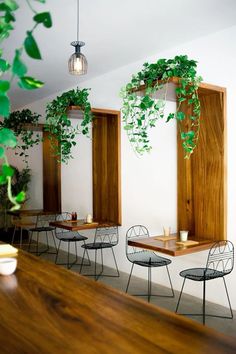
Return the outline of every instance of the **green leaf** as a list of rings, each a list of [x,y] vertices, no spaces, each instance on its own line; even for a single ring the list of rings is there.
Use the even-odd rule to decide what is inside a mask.
[[[182,121],[185,117],[185,113],[180,111],[178,113],[177,111],[176,118],[176,119]]]
[[[44,84],[44,83],[31,77],[28,77],[24,76],[26,77],[21,77],[19,82],[18,83],[19,87],[22,87],[20,88],[25,89],[29,90],[41,88]]]
[[[10,82],[6,80],[0,80],[0,94],[3,94],[10,89]]]
[[[42,59],[38,46],[31,32],[27,32],[27,36],[24,42],[24,47],[27,54],[34,59]]]
[[[10,129],[4,128],[2,129],[0,129],[0,144],[1,144],[8,147],[14,148],[17,144],[17,140],[14,134]]]
[[[11,11],[14,11],[18,9],[19,7],[15,0],[4,0],[4,3],[9,7]]]
[[[34,0],[41,3],[46,3],[46,0]]]
[[[0,185],[6,184],[7,182],[6,176],[0,175]]]
[[[52,21],[51,16],[49,12],[44,12],[42,13],[36,14],[33,19],[34,19],[34,21],[38,23],[42,23],[46,28],[48,28],[52,27]]]
[[[0,59],[0,71],[4,72],[8,70],[10,68],[10,64],[4,59]]]
[[[21,59],[21,54],[19,50],[16,50],[15,55],[13,62],[13,66],[12,69],[13,73],[19,77],[20,77],[24,76],[27,72],[27,68],[26,66]]]
[[[0,116],[7,117],[9,115],[10,111],[10,101],[8,97],[9,96],[4,95],[0,95]]]
[[[4,148],[0,146],[0,158],[3,158],[5,154],[5,152]]]
[[[20,194],[19,192],[15,198],[16,202],[20,203],[24,201],[26,196],[26,193],[23,191],[20,192]]]
[[[13,168],[10,166],[6,164],[3,164],[2,167],[2,172],[3,176],[10,177],[12,177],[13,176],[15,171],[14,168]]]

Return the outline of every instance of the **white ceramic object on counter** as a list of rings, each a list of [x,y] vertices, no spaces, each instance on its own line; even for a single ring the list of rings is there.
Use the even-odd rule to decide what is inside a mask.
[[[15,258],[0,258],[0,274],[3,275],[10,275],[14,273],[16,269],[17,263],[17,259]]]
[[[92,217],[92,215],[88,214],[86,218],[86,222],[88,223],[92,223],[93,222]]]
[[[188,239],[188,231],[184,230],[180,231],[180,241],[182,242],[186,242]]]

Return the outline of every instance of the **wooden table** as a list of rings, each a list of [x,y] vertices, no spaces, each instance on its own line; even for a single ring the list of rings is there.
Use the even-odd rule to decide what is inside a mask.
[[[65,229],[71,231],[78,231],[92,229],[104,227],[108,227],[117,226],[116,224],[109,222],[99,222],[85,223],[84,220],[83,220],[79,219],[81,220],[71,221],[68,220],[64,221],[56,221],[50,222],[50,226],[55,226],[53,227]]]
[[[42,209],[24,209],[26,210],[18,209],[20,210],[12,211],[7,211],[7,214],[14,216],[20,217],[20,218],[25,216],[26,217],[36,216],[43,215],[54,215],[58,213],[56,212],[50,211],[46,211]]]
[[[212,353],[217,354],[236,354],[236,340],[215,331],[184,317],[178,316],[168,311],[149,304],[113,289],[107,286],[66,270],[19,250],[17,271],[14,275],[6,277],[0,275],[0,332],[1,354],[40,353],[56,354],[54,353],[113,354],[144,354],[148,353],[153,354],[173,353],[204,354]]]
[[[209,240],[197,240],[199,243],[195,245],[187,246],[175,244],[177,243],[175,242],[180,240],[177,238],[177,234],[173,234],[170,236],[175,236],[176,238],[172,240],[166,241],[157,240],[159,239],[157,238],[162,236],[156,236],[145,238],[141,238],[133,239],[128,241],[128,245],[159,252],[173,256],[179,256],[188,254],[198,252],[209,249],[213,244],[213,242]],[[190,237],[190,239],[195,239]]]

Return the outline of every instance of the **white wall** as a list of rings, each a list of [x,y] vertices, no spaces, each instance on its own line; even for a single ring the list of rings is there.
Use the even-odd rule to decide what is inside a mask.
[[[123,223],[120,229],[120,242],[116,250],[119,266],[121,270],[129,272],[130,266],[125,257],[125,232],[132,224],[143,223],[149,228],[151,234],[161,234],[163,225],[170,225],[174,231],[176,227],[176,139],[174,125],[169,124],[165,126],[165,122],[160,122],[157,128],[152,131],[153,150],[150,154],[138,159],[132,151],[124,131],[122,130],[122,206]],[[236,121],[234,116],[236,109],[235,91],[236,73],[235,67],[236,49],[236,26],[225,30],[199,39],[147,58],[86,82],[82,86],[92,88],[90,99],[93,107],[120,109],[122,104],[119,95],[119,90],[130,78],[131,74],[137,72],[145,61],[151,62],[163,57],[172,57],[178,54],[187,54],[190,58],[198,60],[199,73],[206,82],[226,87],[228,99],[227,106],[228,118],[228,236],[230,240],[234,241],[236,232],[235,216],[236,204],[236,176],[235,161],[236,141],[234,137],[236,129]],[[62,174],[63,208],[76,207],[77,203],[83,199],[80,205],[81,209],[91,211],[91,183],[86,180],[90,178],[91,167],[89,164],[91,151],[86,142],[81,140],[81,145],[79,154],[71,164],[76,165],[77,171],[70,169],[66,166],[62,166]],[[206,259],[207,251],[196,254],[172,258],[171,272],[175,289],[180,289],[182,281],[178,274],[182,269],[204,265]],[[207,298],[211,301],[221,304],[226,304],[224,289],[219,287],[222,283],[221,279],[207,284]],[[229,287],[233,308],[236,309],[236,289],[234,285],[235,270],[228,278]],[[200,284],[191,283],[186,288],[186,292],[201,297],[202,291]],[[164,270],[160,269],[155,272],[154,280],[163,284],[167,284],[167,279]],[[45,100],[41,100],[28,107],[42,113],[46,102],[50,101],[52,97]],[[82,195],[73,192],[77,187],[75,174],[79,178],[84,190]],[[79,168],[85,155],[86,150],[86,173]],[[136,272],[137,275],[147,277],[145,271],[139,268]],[[113,264],[111,259],[108,255],[105,261],[108,265]],[[168,109],[173,109],[173,103],[169,103]]]

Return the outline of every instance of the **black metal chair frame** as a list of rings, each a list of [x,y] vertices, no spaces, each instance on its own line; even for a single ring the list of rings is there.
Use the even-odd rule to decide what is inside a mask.
[[[147,250],[142,249],[128,245],[128,241],[140,237],[149,237],[149,231],[145,226],[141,225],[134,225],[127,230],[126,237],[126,254],[127,258],[132,264],[131,270],[130,272],[126,289],[127,294],[129,287],[134,265],[138,265],[143,266],[148,268],[148,290],[147,294],[131,294],[134,296],[147,296],[149,303],[152,296],[159,297],[173,297],[175,296],[173,287],[169,271],[168,266],[171,262],[168,258],[160,257],[154,252]],[[172,294],[168,295],[152,294],[152,283],[151,272],[152,268],[157,267],[161,267],[165,266],[167,271],[168,277],[170,284]]]
[[[80,270],[81,275],[82,271],[85,252],[86,250],[88,251],[92,250],[95,251],[95,265],[94,274],[84,274],[82,275],[89,276],[93,276],[95,280],[98,280],[100,276],[111,277],[119,277],[120,275],[113,247],[117,245],[119,241],[118,229],[117,225],[113,227],[109,227],[97,228],[95,232],[94,241],[91,243],[86,243],[86,245],[84,245],[80,246],[85,249],[84,250],[82,262]],[[109,274],[105,274],[103,273],[104,269],[103,258],[103,250],[105,249],[111,249],[116,269],[116,275]],[[101,270],[98,274],[97,269],[97,251],[100,250],[101,254]]]
[[[22,248],[23,234],[23,230],[26,230],[28,233],[28,243],[30,239],[29,229],[36,223],[30,222],[22,222],[20,215],[17,219],[19,220],[14,220],[13,224],[14,224],[14,228],[12,238],[11,244],[15,244],[14,243],[16,231],[18,228],[20,231],[20,240],[19,247]],[[14,223],[15,222],[15,225]]]
[[[196,316],[202,316],[202,321],[205,326],[205,317],[214,317],[228,319],[233,319],[233,313],[231,305],[228,291],[225,279],[225,276],[231,273],[233,269],[234,265],[234,247],[231,241],[218,241],[210,248],[208,256],[206,266],[205,268],[193,268],[185,270],[180,272],[180,276],[184,278],[181,290],[177,304],[175,312],[178,313],[180,303],[186,279],[196,281],[203,282],[203,309],[201,314],[187,313],[179,313],[179,314],[183,315]],[[229,306],[231,316],[223,316],[215,314],[206,314],[206,281],[212,280],[218,278],[223,278],[224,285]]]
[[[57,247],[56,245],[54,231],[55,233],[55,227],[49,226],[49,222],[54,221],[55,221],[56,217],[56,214],[49,214],[43,215],[43,214],[37,216],[36,226],[34,228],[30,228],[29,230],[30,236],[28,248],[28,252],[33,253],[34,253],[38,256],[39,256],[44,253],[53,254],[57,254]],[[47,243],[47,247],[39,252],[39,235],[41,232],[45,232],[46,236]],[[49,252],[50,246],[49,248],[48,236],[48,232],[51,232],[56,252]],[[37,235],[36,244],[36,251],[32,251],[31,248],[32,241],[33,235],[36,231]]]
[[[81,265],[81,263],[78,263],[78,257],[77,242],[82,242],[85,246],[85,241],[88,238],[82,235],[77,232],[70,231],[60,228],[56,228],[55,232],[56,236],[56,237],[59,241],[57,252],[55,260],[55,264],[60,265],[66,265],[69,270],[73,265]],[[58,257],[60,249],[61,242],[67,242],[68,245],[67,250],[67,262],[65,263],[59,263],[58,261]],[[57,220],[65,221],[66,220],[71,220],[71,214],[67,212],[65,212],[57,216]],[[74,243],[75,253],[75,257],[73,261],[74,262],[70,262],[70,247],[71,243]],[[88,252],[86,252],[87,254],[88,259],[88,263],[87,263],[83,265],[90,266],[91,264]]]

